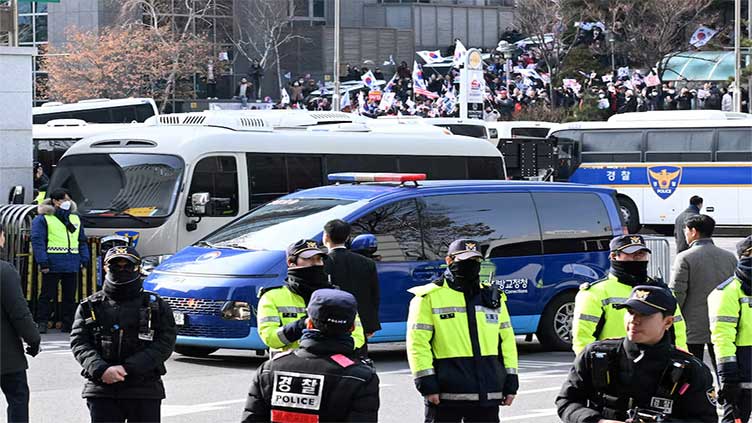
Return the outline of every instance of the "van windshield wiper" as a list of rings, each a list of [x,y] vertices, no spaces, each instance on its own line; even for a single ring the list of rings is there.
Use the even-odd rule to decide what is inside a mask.
[[[249,250],[251,249],[247,247],[240,244],[234,243],[236,244],[232,244],[218,245],[214,247],[217,248],[227,248],[238,249]]]
[[[150,222],[143,218],[134,215],[123,210],[118,210],[113,208],[109,208],[94,214],[97,215],[101,215],[105,213],[112,213],[116,216],[123,216],[128,217],[145,224],[149,224]]]
[[[213,244],[208,242],[209,241],[202,241],[204,240],[200,241],[195,244],[196,246],[212,248],[217,248],[217,246]]]

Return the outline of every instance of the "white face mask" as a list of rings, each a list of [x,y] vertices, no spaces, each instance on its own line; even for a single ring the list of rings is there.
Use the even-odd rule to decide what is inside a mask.
[[[67,210],[66,211],[70,210],[72,204],[71,201],[63,201],[60,205],[59,207],[63,210]]]

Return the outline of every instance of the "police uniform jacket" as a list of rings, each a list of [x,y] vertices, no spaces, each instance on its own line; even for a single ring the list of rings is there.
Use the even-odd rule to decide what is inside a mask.
[[[625,302],[630,295],[633,286],[620,282],[615,275],[609,274],[608,278],[592,283],[586,283],[581,285],[575,299],[575,304],[572,335],[573,350],[577,354],[589,344],[597,340],[625,337],[626,333],[624,323],[625,309],[617,309],[612,306]],[[678,306],[674,318],[673,332],[675,336],[675,345],[681,349],[686,349],[686,325],[683,320],[680,308]],[[648,278],[646,285],[655,285],[661,283]]]
[[[742,282],[736,275],[721,284],[708,296],[708,303],[711,337],[715,352],[719,376],[723,382],[741,383],[743,389],[752,389],[752,295],[748,295],[747,292],[752,292],[749,288],[745,291],[742,286]]]
[[[304,327],[299,321],[307,316],[306,305],[303,297],[285,285],[274,287],[266,288],[261,291],[258,305],[257,322],[258,332],[262,341],[273,351],[285,351],[297,348],[299,339],[301,338]],[[352,335],[356,349],[363,346],[365,342],[365,337],[362,325],[358,316],[356,316],[355,329]]]
[[[161,376],[167,372],[164,363],[173,352],[177,331],[171,309],[157,294],[143,290],[139,295],[124,301],[116,302],[108,297],[103,291],[99,291],[86,299],[78,306],[71,332],[71,348],[75,358],[82,367],[82,374],[87,380],[83,392],[83,398],[154,399],[166,398]],[[100,379],[107,368],[116,365],[122,365],[128,373],[124,381],[111,384],[106,384]],[[146,332],[142,326],[148,321],[140,315],[148,312],[148,307],[152,307],[152,315],[151,326],[154,331],[152,340],[139,339],[139,332]]]
[[[566,423],[583,423],[596,422],[602,418],[625,421],[628,409],[635,407],[654,409],[669,414],[671,422],[717,422],[716,405],[716,396],[713,386],[713,380],[709,369],[691,354],[676,349],[671,343],[667,334],[657,345],[645,346],[633,343],[625,338],[601,341],[588,345],[578,356],[556,400],[559,417]],[[673,368],[675,361],[685,366],[675,383],[669,373],[664,380],[664,370]],[[605,362],[595,362],[594,353],[603,353]],[[659,391],[663,386],[670,391],[674,387],[673,394]],[[616,411],[616,415],[609,415],[605,407]]]
[[[76,212],[77,208],[73,201],[70,211],[55,210],[51,199],[47,199],[37,207],[39,215],[32,220],[31,242],[35,260],[40,267],[47,268],[54,273],[77,273],[82,265],[86,265],[90,259],[90,254],[84,229]],[[76,231],[71,233],[66,227],[67,222],[76,227]]]
[[[410,301],[407,334],[407,352],[409,365],[417,388],[422,395],[439,394],[442,405],[500,405],[504,395],[516,394],[518,383],[517,373],[518,361],[514,333],[505,302],[506,298],[502,292],[496,308],[483,301],[483,296],[492,290],[499,290],[496,286],[485,287],[480,293],[470,296],[452,288],[446,279],[409,289],[416,296]]]
[[[347,336],[336,338],[324,337],[316,331],[308,331],[300,343],[300,348],[277,354],[258,368],[251,385],[242,418],[242,423],[279,421],[362,422],[374,422],[378,420],[379,398],[379,379],[374,369],[358,360],[352,353],[353,341]]]

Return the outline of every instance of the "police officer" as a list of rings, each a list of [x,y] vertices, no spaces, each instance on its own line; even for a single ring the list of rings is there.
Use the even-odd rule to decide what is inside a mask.
[[[107,251],[104,261],[105,275],[103,289],[83,300],[77,310],[71,336],[71,348],[74,355],[83,368],[82,374],[87,380],[83,392],[93,422],[159,422],[161,401],[166,396],[161,378],[166,372],[164,364],[173,351],[177,332],[171,309],[157,294],[143,290],[140,271],[141,259],[137,251],[131,247],[116,247]]]
[[[610,243],[610,253],[611,267],[609,276],[595,282],[582,284],[576,296],[572,335],[573,350],[576,354],[583,350],[585,346],[597,340],[624,336],[623,320],[625,311],[614,307],[625,300],[634,286],[641,285],[666,285],[647,276],[648,261],[651,251],[647,247],[641,235],[623,235],[615,238]],[[681,311],[677,308],[674,318],[674,329],[671,335],[675,337],[675,345],[686,350],[686,327],[681,315]]]
[[[329,281],[328,275],[325,273],[323,260],[326,254],[315,240],[303,239],[287,247],[287,256],[288,274],[284,285],[265,288],[260,291],[257,319],[257,327],[262,341],[270,348],[272,353],[296,348],[306,326],[306,307],[315,291],[322,288],[335,288]],[[356,316],[356,329],[352,334],[356,348],[360,348],[364,345],[365,337],[359,320]]]
[[[671,343],[669,329],[673,323],[677,303],[671,292],[665,287],[640,285],[633,288],[628,299],[617,307],[626,309],[623,325],[626,330],[626,337],[595,342],[587,345],[577,358],[556,400],[559,418],[566,423],[605,422],[649,422],[660,421],[685,422],[717,422],[716,399],[711,371],[700,361],[689,353],[679,350]]]
[[[372,367],[356,359],[352,333],[355,329],[357,306],[355,298],[345,291],[323,288],[313,293],[307,307],[308,316],[305,320],[305,328],[298,348],[276,354],[258,368],[249,392],[242,418],[242,423],[259,422],[346,422],[374,422],[378,420],[379,397],[379,379]]]
[[[518,388],[517,365],[517,353],[513,330],[505,303],[506,297],[497,286],[487,283],[481,284],[479,275],[482,258],[477,241],[459,239],[450,244],[446,261],[448,268],[440,280],[410,289],[415,296],[410,302],[407,326],[407,349],[409,365],[418,391],[425,397],[425,422],[499,422],[499,405],[511,406]]]
[[[708,297],[708,302],[711,337],[715,353],[720,384],[719,397],[724,405],[723,423],[734,422],[736,418],[743,423],[749,420],[752,407],[752,235],[737,244],[737,252],[739,259],[734,276],[719,285]]]

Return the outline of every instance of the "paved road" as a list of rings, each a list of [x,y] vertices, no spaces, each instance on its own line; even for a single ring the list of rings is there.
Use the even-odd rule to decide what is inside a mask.
[[[174,354],[167,363],[168,372],[165,381],[168,398],[162,403],[163,422],[225,422],[238,421],[253,372],[264,359],[246,351],[221,350],[205,359],[197,359]],[[31,417],[33,422],[87,422],[87,411],[84,400],[80,396],[83,380],[79,375],[81,369],[70,353],[67,334],[52,332],[43,336],[43,352],[30,362],[29,379],[31,391]],[[556,422],[554,400],[574,357],[571,352],[543,352],[536,342],[528,343],[518,336],[518,347],[520,351],[520,392],[513,406],[501,410],[502,421],[537,422]],[[422,400],[414,387],[404,354],[404,343],[374,345],[371,350],[381,381],[381,399],[380,420],[384,422],[411,422],[422,421]],[[732,251],[739,238],[719,238],[717,244]],[[5,400],[1,398],[0,408],[5,409]],[[0,421],[6,417],[2,411]]]

